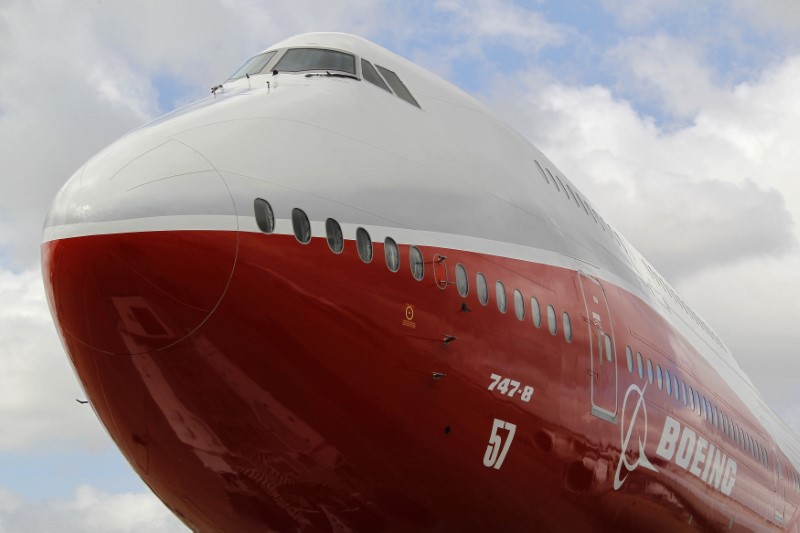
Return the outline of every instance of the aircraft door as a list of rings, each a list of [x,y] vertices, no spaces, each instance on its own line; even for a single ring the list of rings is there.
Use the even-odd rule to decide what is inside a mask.
[[[603,288],[598,279],[580,272],[578,277],[585,306],[585,318],[589,332],[589,354],[587,370],[590,380],[591,411],[593,415],[616,424],[617,406],[617,390],[618,386],[617,363],[612,319]]]

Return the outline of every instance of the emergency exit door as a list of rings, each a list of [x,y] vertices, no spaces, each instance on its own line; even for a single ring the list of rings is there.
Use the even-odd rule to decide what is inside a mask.
[[[587,362],[587,372],[590,382],[591,411],[593,415],[611,422],[616,423],[617,408],[617,390],[618,386],[617,363],[612,319],[603,288],[599,280],[586,274],[579,272],[578,277],[585,306],[585,319],[588,326],[589,340],[589,350]]]

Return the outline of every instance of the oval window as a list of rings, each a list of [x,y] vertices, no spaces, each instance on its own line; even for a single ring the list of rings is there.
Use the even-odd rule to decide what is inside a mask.
[[[678,379],[676,375],[673,375],[673,386],[674,396],[676,400],[679,400],[680,398]]]
[[[626,346],[626,353],[627,365],[629,373],[633,373],[633,355],[630,346]]]
[[[386,237],[384,244],[385,257],[387,268],[392,272],[398,272],[400,263],[399,252],[396,242],[390,237]]]
[[[292,220],[294,235],[299,242],[306,244],[311,240],[311,231],[309,219],[304,211],[298,208],[294,208],[292,211]]]
[[[525,314],[524,299],[522,293],[518,289],[514,289],[514,296],[515,312],[516,316],[520,321],[524,320]]]
[[[648,358],[647,364],[647,368],[648,380],[651,385],[654,381],[654,376],[652,364],[651,359]]]
[[[330,250],[337,254],[341,253],[343,249],[343,236],[341,228],[338,222],[331,218],[326,219],[326,232],[327,240]]]
[[[507,310],[507,303],[505,290],[504,286],[502,282],[498,280],[496,283],[496,296],[497,306],[499,310],[504,314]]]
[[[641,380],[644,376],[643,369],[643,360],[642,356],[640,352],[637,352],[637,362],[638,374]]]
[[[547,314],[549,331],[554,337],[557,333],[557,326],[556,315],[555,310],[552,305],[547,305]]]
[[[693,412],[695,409],[694,393],[692,388],[690,385],[688,388],[688,394],[690,403],[690,407]]]
[[[687,405],[687,393],[685,381],[681,380],[681,390],[682,400],[684,405]]]
[[[659,390],[663,390],[663,374],[660,365],[656,365],[656,372],[657,382],[659,389]]]
[[[612,341],[610,336],[606,334],[604,334],[605,350],[606,358],[608,362],[612,362],[612,354],[613,350]]]
[[[254,208],[256,221],[259,228],[262,232],[269,234],[274,232],[275,224],[274,215],[270,204],[265,200],[257,197],[254,202]]]
[[[462,264],[458,263],[456,266],[456,284],[458,292],[461,297],[466,297],[469,291],[469,287],[466,269]]]
[[[668,396],[672,396],[671,376],[669,370],[666,369],[664,370],[665,374],[665,383],[666,389]]]
[[[358,254],[362,261],[366,263],[371,262],[373,253],[372,241],[366,229],[359,227],[356,231],[356,242]]]
[[[530,302],[530,306],[532,319],[534,324],[536,328],[541,328],[542,319],[541,312],[538,300],[536,297],[531,297]]]
[[[417,246],[411,246],[409,252],[411,271],[414,278],[418,281],[424,279],[424,266],[423,257],[421,252]]]
[[[482,273],[478,272],[476,276],[476,285],[479,302],[483,305],[487,305],[488,301],[488,288],[487,283],[485,277]]]
[[[566,342],[571,342],[572,338],[572,334],[571,321],[569,316],[567,312],[562,313],[562,321],[564,334]]]

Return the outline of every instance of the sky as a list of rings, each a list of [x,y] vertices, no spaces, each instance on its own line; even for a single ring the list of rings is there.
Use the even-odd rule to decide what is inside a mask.
[[[653,0],[459,1],[219,0],[131,1],[93,0],[0,0],[0,275],[0,531],[186,531],[179,521],[150,493],[119,454],[90,408],[74,401],[84,397],[58,339],[44,298],[39,262],[42,223],[52,198],[70,175],[91,156],[129,130],[176,107],[202,97],[252,55],[289,36],[308,31],[342,31],[361,35],[413,60],[475,96],[548,155],[682,295],[728,345],[770,405],[796,432],[800,432],[800,298],[800,3],[793,0]]]

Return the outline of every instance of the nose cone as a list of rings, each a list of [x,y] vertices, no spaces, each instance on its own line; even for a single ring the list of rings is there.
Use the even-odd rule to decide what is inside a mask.
[[[178,342],[199,328],[214,310],[225,293],[233,272],[237,251],[237,221],[234,203],[222,177],[200,153],[178,141],[142,135],[122,139],[91,160],[71,178],[57,196],[45,223],[45,240],[42,251],[43,273],[52,312],[68,347],[74,341],[106,353],[129,354],[158,350]]]

